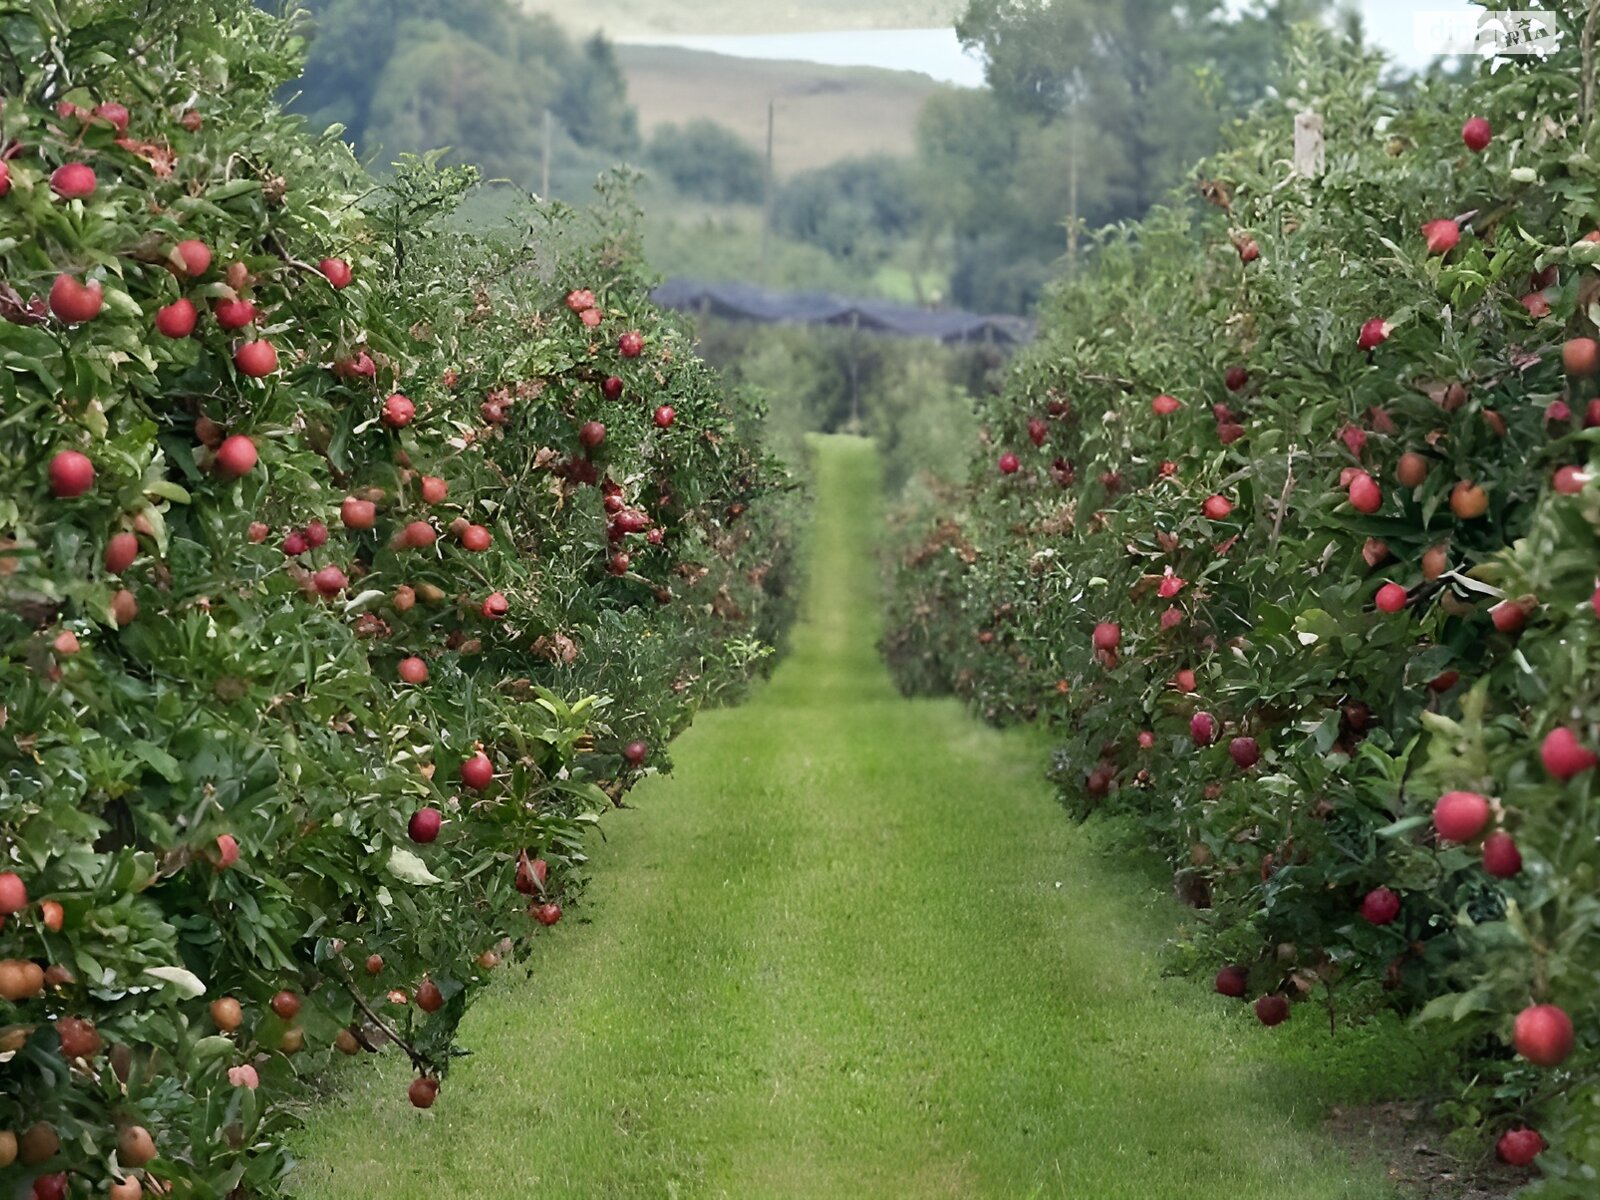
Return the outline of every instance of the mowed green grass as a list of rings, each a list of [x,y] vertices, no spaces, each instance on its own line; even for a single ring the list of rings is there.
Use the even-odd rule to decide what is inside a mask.
[[[1038,742],[978,726],[954,702],[909,702],[896,695],[877,656],[877,458],[867,442],[819,440],[808,618],[774,679],[744,708],[706,713],[678,745],[676,774],[639,788],[633,810],[609,815],[585,916],[543,936],[528,979],[507,977],[471,1012],[462,1032],[474,1054],[456,1065],[431,1112],[409,1109],[401,1061],[358,1067],[302,1140],[301,1194],[320,1200],[445,1200],[456,1197],[1071,1197],[1083,1200],[1377,1200],[1390,1194],[1376,1165],[1356,1165],[1317,1131],[1331,1083],[1320,1075],[1318,1014],[1305,1009],[1284,1029],[1262,1031],[1242,1006],[1159,972],[1159,950],[1179,913],[1094,832],[1067,821],[1041,778]]]

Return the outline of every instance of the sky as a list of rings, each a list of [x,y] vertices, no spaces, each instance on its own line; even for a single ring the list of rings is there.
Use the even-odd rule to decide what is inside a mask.
[[[942,81],[975,88],[984,84],[982,60],[964,53],[951,28],[938,29],[862,31],[755,35],[721,35],[655,36],[638,40],[753,58],[782,58],[844,66],[872,66],[919,71]],[[1369,37],[1389,52],[1399,64],[1411,68],[1424,67],[1431,59],[1417,47],[1414,22],[1419,15],[1444,13],[1463,14],[1477,11],[1463,0],[1359,0]]]

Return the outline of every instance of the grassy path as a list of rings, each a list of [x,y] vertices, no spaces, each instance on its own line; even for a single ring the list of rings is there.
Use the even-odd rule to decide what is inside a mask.
[[[1094,833],[1069,824],[1039,777],[1036,744],[978,726],[953,702],[909,702],[897,697],[874,651],[878,619],[871,542],[878,527],[876,458],[866,444],[836,438],[819,443],[819,502],[808,618],[777,677],[745,708],[704,714],[677,750],[677,774],[639,789],[636,810],[610,816],[584,924],[562,924],[542,946],[531,981],[508,979],[473,1011],[462,1033],[475,1052],[454,1070],[431,1113],[406,1108],[400,1062],[360,1071],[303,1140],[302,1194],[315,1200],[499,1197],[1072,1197],[1084,1200],[1165,1200],[1214,1195],[1236,1200],[1374,1200],[1389,1195],[1378,1171],[1354,1167],[1316,1132],[1317,1087],[1260,1049],[1271,1037],[1310,1038],[1309,1017],[1271,1035],[1192,983],[1161,979],[1156,955],[1175,913],[1142,879],[1108,861]]]

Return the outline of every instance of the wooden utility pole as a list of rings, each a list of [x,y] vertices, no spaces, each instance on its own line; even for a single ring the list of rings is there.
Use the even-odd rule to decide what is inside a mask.
[[[760,272],[763,283],[770,283],[769,264],[770,240],[774,221],[775,205],[774,140],[775,114],[775,101],[769,97],[765,165],[763,222],[762,233]]]
[[[546,108],[543,113],[543,144],[541,186],[540,197],[545,200],[549,200],[553,133],[553,115],[550,109]]]
[[[1079,217],[1079,160],[1081,156],[1081,125],[1077,103],[1073,104],[1069,117],[1070,124],[1069,171],[1069,207],[1067,237],[1067,276],[1069,280],[1076,278]]]

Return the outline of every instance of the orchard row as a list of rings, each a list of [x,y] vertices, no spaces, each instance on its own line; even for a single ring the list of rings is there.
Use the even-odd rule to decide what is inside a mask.
[[[1549,60],[1521,59],[1462,88],[1381,89],[1374,60],[1306,41],[1282,90],[1200,174],[1204,184],[1133,228],[1105,233],[1087,277],[1057,291],[1040,340],[985,412],[985,444],[957,509],[926,514],[932,533],[904,553],[887,648],[905,688],[958,690],[992,720],[1046,720],[1062,739],[1052,768],[1072,811],[1130,814],[1172,866],[1177,895],[1194,909],[1178,953],[1223,996],[1251,1001],[1260,1024],[1274,1026],[1313,1006],[1334,1025],[1389,1008],[1443,1022],[1459,1085],[1450,1113],[1507,1163],[1540,1169],[1539,1196],[1587,1196],[1600,1161],[1599,915],[1593,901],[1600,817],[1593,800],[1600,729],[1600,483],[1592,454],[1600,433],[1600,177],[1578,46],[1584,13],[1567,5],[1568,47]],[[1292,173],[1284,147],[1302,109],[1324,118],[1328,169],[1314,178]]]
[[[274,1196],[288,1162],[280,1143],[307,1099],[303,1080],[337,1054],[404,1053],[415,1067],[409,1103],[434,1105],[470,998],[581,902],[590,830],[639,778],[666,765],[665,747],[704,702],[734,696],[778,641],[789,617],[789,482],[759,445],[759,413],[696,358],[686,336],[651,304],[627,201],[608,185],[589,214],[521,200],[491,222],[466,219],[475,173],[409,159],[374,181],[334,135],[312,136],[271,99],[298,62],[296,31],[243,0],[157,3],[136,23],[111,0],[83,0],[0,17],[8,58],[0,123],[0,472],[0,768],[0,1191],[18,1181],[35,1196]]]

